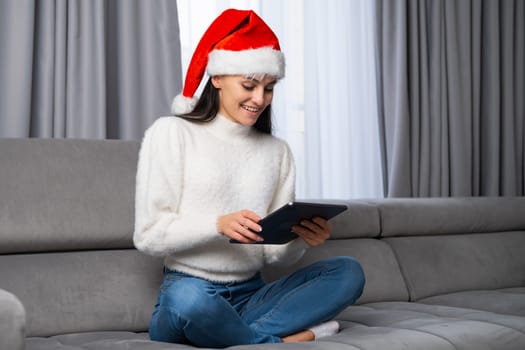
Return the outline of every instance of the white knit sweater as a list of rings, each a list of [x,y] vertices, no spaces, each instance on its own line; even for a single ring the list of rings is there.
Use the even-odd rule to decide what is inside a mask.
[[[295,175],[293,159],[288,144],[270,135],[264,134],[219,115],[210,123],[190,122],[178,117],[161,117],[146,131],[140,151],[137,175],[134,244],[141,251],[151,255],[164,256],[166,267],[209,280],[221,282],[243,281],[250,278],[267,263],[285,262],[294,263],[304,252],[306,245],[300,238],[285,245],[230,244],[228,238],[217,232],[216,223],[219,216],[245,209],[252,210],[262,217],[294,198]]]

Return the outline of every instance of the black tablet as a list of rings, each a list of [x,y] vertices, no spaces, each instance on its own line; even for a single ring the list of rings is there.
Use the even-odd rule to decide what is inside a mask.
[[[259,225],[263,228],[258,234],[264,238],[264,241],[253,243],[256,244],[284,244],[298,237],[295,233],[291,232],[292,226],[299,224],[301,220],[305,219],[309,220],[315,217],[321,217],[328,220],[347,210],[347,205],[338,204],[300,202],[290,202],[271,213],[267,216],[259,221]],[[232,239],[230,243],[242,243]]]

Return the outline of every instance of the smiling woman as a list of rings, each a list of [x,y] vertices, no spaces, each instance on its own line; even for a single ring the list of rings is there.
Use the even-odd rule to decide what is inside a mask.
[[[284,57],[277,38],[270,28],[254,11],[229,9],[223,12],[210,26],[201,39],[189,65],[182,93],[175,97],[172,107],[174,116],[159,118],[146,132],[141,147],[137,175],[134,243],[137,248],[145,253],[164,257],[165,272],[156,307],[151,320],[150,335],[153,340],[188,343],[204,347],[225,347],[240,344],[249,344],[306,341],[336,333],[340,327],[337,322],[326,323],[362,295],[364,276],[360,264],[349,256],[320,261],[268,284],[263,281],[260,271],[266,264],[285,263],[290,264],[298,260],[307,248],[324,244],[331,234],[331,223],[320,217],[304,220],[291,228],[298,238],[281,245],[267,245],[260,234],[260,219],[295,198],[295,169],[293,157],[287,144],[272,135],[270,111],[274,86],[284,75]],[[197,98],[196,93],[206,70],[210,76],[202,94]],[[334,290],[341,291],[327,301],[323,296]],[[247,244],[231,244],[231,240]]]

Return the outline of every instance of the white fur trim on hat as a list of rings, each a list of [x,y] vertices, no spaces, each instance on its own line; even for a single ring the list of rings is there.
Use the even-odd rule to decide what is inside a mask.
[[[179,94],[173,99],[171,107],[171,110],[174,115],[181,115],[192,112],[197,104],[198,98],[197,96],[191,97],[193,98],[186,97],[181,94]]]
[[[280,50],[275,50],[271,47],[263,47],[263,48],[243,50],[241,51],[219,50],[214,50],[209,53],[208,59],[207,72],[210,76],[223,75],[238,75],[261,74],[272,76],[279,79],[284,77],[285,71],[285,62],[284,55]]]

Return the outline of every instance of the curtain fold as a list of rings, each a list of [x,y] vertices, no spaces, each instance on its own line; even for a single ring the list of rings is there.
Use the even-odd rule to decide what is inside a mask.
[[[176,1],[166,0],[141,1],[137,0],[58,0],[52,1],[24,0],[0,0],[0,47],[2,54],[0,69],[0,137],[83,138],[95,138],[140,139],[145,129],[157,116],[169,114],[171,99],[182,87],[179,33]]]
[[[461,196],[524,195],[525,169],[524,123],[525,113],[523,101],[525,97],[524,83],[525,3],[519,0],[452,1],[448,0],[376,0],[376,26],[377,30],[379,119],[385,194],[390,197]]]

